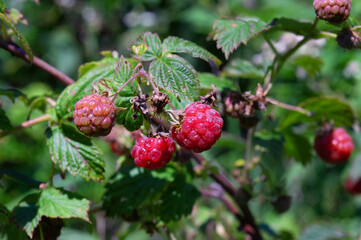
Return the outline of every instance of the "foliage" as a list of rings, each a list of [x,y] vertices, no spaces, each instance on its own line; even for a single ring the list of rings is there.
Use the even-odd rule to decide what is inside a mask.
[[[336,41],[338,31],[349,27],[356,35],[360,33],[360,2],[352,2],[352,17],[341,25],[333,25],[316,20],[311,2],[305,0],[243,1],[128,1],[0,1],[0,60],[0,235],[0,239],[114,239],[148,239],[149,235],[158,239],[356,239],[360,236],[359,198],[347,193],[343,185],[347,178],[359,180],[361,164],[359,127],[361,85],[360,64],[361,59],[356,49],[345,51]],[[177,146],[171,162],[161,169],[147,170],[136,166],[131,155],[132,147],[139,135],[160,136],[169,132],[170,125],[178,125],[182,120],[178,110],[195,101],[214,102],[214,108],[221,113],[224,122],[222,136],[209,151],[194,153]],[[77,130],[72,118],[75,104],[85,96],[93,93],[109,97],[117,109],[116,124],[111,134],[103,138],[90,139]],[[314,136],[329,124],[346,129],[354,139],[355,150],[346,165],[332,165],[322,162],[313,149]],[[240,94],[231,107],[224,100],[232,90]],[[225,114],[227,108],[235,109],[235,103],[242,117],[234,118]],[[67,75],[77,81],[65,87],[58,80]]]

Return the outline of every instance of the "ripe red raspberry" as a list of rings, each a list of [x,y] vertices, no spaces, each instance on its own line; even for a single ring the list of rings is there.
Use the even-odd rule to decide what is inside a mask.
[[[354,148],[353,140],[343,128],[335,128],[328,132],[317,136],[314,141],[314,148],[318,156],[323,160],[328,163],[345,163],[348,159]]]
[[[137,139],[135,145],[131,151],[131,155],[134,159],[135,164],[139,167],[143,167],[147,169],[156,169],[161,168],[171,160],[172,153],[175,151],[175,144],[173,140],[169,137],[155,136],[157,137],[141,137]]]
[[[349,16],[350,15],[351,3],[352,0],[314,0],[313,5],[314,8],[317,16],[321,19],[328,21],[331,23],[340,23],[346,20]]]
[[[209,105],[203,104],[200,102],[196,102],[187,106],[184,110],[184,116],[181,122],[180,126],[172,126],[171,131],[172,136],[176,141],[179,145],[188,150],[191,150],[195,152],[202,152],[210,149],[220,137],[222,131],[223,121],[218,112],[210,107]]]
[[[243,114],[245,105],[244,101],[242,101],[242,97],[241,94],[235,91],[230,91],[227,95],[224,100],[224,110],[225,114],[229,115],[230,117],[237,118],[241,115]]]
[[[353,180],[350,178],[349,178],[345,181],[344,186],[344,187],[349,193],[354,195],[361,194],[361,178],[359,179]]]
[[[106,97],[101,96],[93,94],[86,96],[77,102],[75,106],[75,110],[73,115],[74,121],[79,130],[88,136],[94,137],[101,136],[105,136],[109,134],[111,130],[115,123],[115,119],[116,115],[115,113],[116,109],[114,105],[111,100]]]

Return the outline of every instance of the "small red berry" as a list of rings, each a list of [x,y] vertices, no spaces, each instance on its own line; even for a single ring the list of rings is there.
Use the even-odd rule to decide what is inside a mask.
[[[75,110],[73,115],[74,121],[79,130],[86,135],[91,137],[104,136],[108,135],[115,123],[116,113],[115,115],[116,109],[114,105],[109,98],[93,94],[86,96],[77,102],[75,106]]]
[[[353,180],[350,178],[349,178],[345,181],[344,186],[344,187],[349,193],[354,195],[361,194],[361,178],[357,180]]]
[[[141,137],[137,139],[135,145],[131,151],[131,155],[134,159],[135,164],[139,167],[143,167],[147,169],[156,169],[161,168],[171,160],[172,153],[175,151],[175,144],[173,140],[169,137],[155,136],[157,137]]]
[[[181,122],[180,126],[172,126],[171,131],[172,136],[176,141],[179,145],[188,150],[191,150],[195,152],[202,152],[210,149],[220,137],[222,132],[223,120],[218,112],[210,107],[209,105],[203,104],[200,102],[196,102],[187,106],[184,110],[184,116]]]
[[[317,16],[321,19],[325,20],[332,23],[340,23],[344,21],[349,17],[351,8],[351,1],[353,0],[314,0],[313,5],[314,8]]]
[[[343,128],[336,128],[327,132],[327,133],[316,136],[314,143],[314,148],[318,156],[323,160],[328,163],[345,163],[348,159],[354,149],[354,145],[352,139],[348,134]]]

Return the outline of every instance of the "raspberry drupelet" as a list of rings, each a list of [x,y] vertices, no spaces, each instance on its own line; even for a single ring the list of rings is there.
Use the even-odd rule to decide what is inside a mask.
[[[172,138],[168,137],[157,136],[155,137],[139,137],[136,142],[131,152],[131,155],[134,159],[135,164],[139,167],[143,167],[147,169],[155,169],[162,168],[166,164],[170,162],[172,155],[175,150],[175,144]]]
[[[184,110],[184,116],[179,126],[172,126],[171,131],[172,136],[176,141],[179,145],[186,149],[199,153],[210,149],[220,137],[222,132],[223,120],[218,112],[207,105],[200,102],[196,102],[187,106]]]
[[[317,17],[321,19],[325,20],[331,23],[341,23],[347,19],[349,17],[351,8],[351,4],[352,0],[314,0],[313,4]]]
[[[93,94],[86,96],[77,102],[75,106],[75,110],[73,115],[74,121],[78,129],[83,133],[88,136],[92,137],[105,136],[109,134],[111,130],[115,123],[116,115],[116,109],[114,105],[109,98]]]

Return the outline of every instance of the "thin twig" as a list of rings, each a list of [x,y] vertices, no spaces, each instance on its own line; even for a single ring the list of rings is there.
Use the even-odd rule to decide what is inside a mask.
[[[271,98],[269,98],[267,96],[266,101],[272,104],[280,107],[286,109],[293,111],[300,112],[298,113],[304,114],[310,117],[312,116],[312,112],[301,107],[297,106],[290,105],[279,101]]]
[[[74,82],[75,81],[65,74],[61,72],[41,59],[35,56],[33,56],[33,60],[32,64],[53,76],[58,80],[63,83],[67,85],[73,84]],[[0,41],[0,47],[9,52],[13,55],[24,60],[29,63],[30,63],[30,59],[26,52],[21,48],[14,43],[12,42],[8,42]]]
[[[49,120],[51,118],[50,114],[46,114],[41,116],[40,116],[36,118],[26,121],[19,125],[14,128],[16,129],[20,129],[30,127],[36,124]]]
[[[18,130],[25,128],[30,127],[36,124],[49,120],[51,118],[50,114],[46,114],[39,117],[26,121],[19,125],[15,127],[14,128],[14,129],[8,131],[0,132],[0,137],[2,137],[8,134],[13,131]]]

